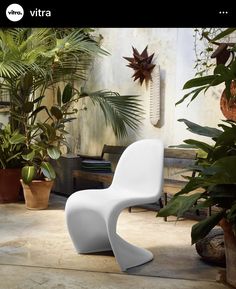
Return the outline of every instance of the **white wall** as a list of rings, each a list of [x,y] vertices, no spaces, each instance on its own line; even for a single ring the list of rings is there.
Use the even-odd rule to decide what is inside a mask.
[[[194,101],[189,104],[189,99],[175,107],[174,128],[174,134],[172,137],[172,143],[181,143],[184,139],[197,137],[198,139],[207,140],[206,138],[194,135],[185,129],[186,127],[183,122],[179,122],[176,120],[184,118],[204,126],[211,126],[216,127],[220,120],[224,118],[220,110],[220,97],[222,92],[222,88],[218,87],[208,91],[205,95],[202,92]],[[176,61],[175,65],[176,69],[176,93],[175,102],[181,99],[188,91],[182,89],[185,82],[194,77],[196,72],[193,68],[195,59],[193,41],[193,29],[188,28],[184,29],[177,29],[176,57]]]
[[[9,115],[8,112],[5,112],[5,109],[0,109],[0,123],[7,124],[8,122]]]
[[[116,140],[110,128],[106,128],[102,119],[101,114],[97,109],[88,105],[88,109],[79,111],[78,121],[74,122],[70,129],[73,134],[71,141],[72,149],[76,152],[99,154],[104,143],[111,144],[128,144],[136,139],[147,138],[161,138],[164,142],[166,146],[181,143],[183,139],[196,137],[187,131],[184,124],[176,122],[180,118],[185,118],[203,125],[214,126],[223,118],[219,108],[219,99],[220,93],[219,89],[214,91],[214,95],[200,96],[192,103],[187,108],[187,101],[175,108],[175,104],[184,94],[182,88],[184,83],[195,75],[195,71],[193,70],[194,64],[193,33],[193,28],[102,28],[97,31],[103,36],[103,46],[112,54],[107,57],[101,57],[96,60],[91,70],[90,78],[88,84],[90,88],[95,90],[106,89],[117,91],[121,94],[138,94],[142,98],[145,114],[142,127],[136,133],[130,132],[129,137],[123,140]],[[149,117],[149,104],[150,90],[132,79],[133,70],[127,67],[128,62],[122,56],[132,57],[132,45],[141,53],[148,44],[148,54],[155,53],[154,63],[159,63],[161,70],[161,123],[158,127],[154,127],[150,122]]]

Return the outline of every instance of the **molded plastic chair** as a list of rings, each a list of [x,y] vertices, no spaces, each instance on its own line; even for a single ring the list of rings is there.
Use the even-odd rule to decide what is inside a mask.
[[[145,249],[137,247],[127,242],[116,233],[117,220],[121,211],[125,208],[132,206],[156,202],[160,197],[162,192],[164,148],[162,142],[157,139],[144,139],[136,142],[128,146],[121,156],[116,168],[113,181],[109,188],[96,190],[97,189],[78,191],[71,195],[67,201],[65,210],[68,229],[73,243],[76,249],[80,253],[88,253],[112,250],[122,271],[135,266],[143,264],[153,259],[152,253]]]

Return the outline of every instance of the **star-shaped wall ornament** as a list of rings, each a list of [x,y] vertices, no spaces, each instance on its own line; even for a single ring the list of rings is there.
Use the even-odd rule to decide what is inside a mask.
[[[154,53],[152,55],[148,56],[148,54],[147,50],[148,46],[146,46],[146,47],[141,54],[138,52],[136,48],[132,47],[133,51],[133,57],[122,57],[125,59],[130,62],[127,66],[133,69],[134,69],[135,73],[133,74],[134,82],[138,79],[141,85],[143,85],[142,84],[144,80],[147,85],[150,80],[152,80],[151,74],[156,64],[152,64]]]

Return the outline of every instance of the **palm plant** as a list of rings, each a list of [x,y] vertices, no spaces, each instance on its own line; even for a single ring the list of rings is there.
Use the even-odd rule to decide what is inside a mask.
[[[13,29],[0,29],[0,77],[2,81],[0,85],[0,89],[8,93],[10,98],[10,123],[13,130],[20,128],[20,130],[25,129],[21,126],[23,114],[31,110],[33,104],[35,109],[35,114],[30,120],[31,124],[35,121],[36,113],[46,108],[41,105],[41,100],[37,96],[43,97],[46,89],[61,81],[70,82],[87,79],[87,72],[94,57],[98,55],[108,55],[108,52],[103,49],[99,46],[99,39],[93,38],[91,29],[83,28],[60,29],[48,28],[15,28]],[[79,92],[79,96],[83,97],[87,96],[91,97],[94,103],[98,103],[104,113],[106,121],[111,123],[114,133],[119,137],[123,136],[127,133],[126,126],[136,129],[140,121],[140,116],[142,110],[137,96],[122,96],[115,92],[108,91],[90,92]],[[22,75],[24,75],[24,81],[27,81],[27,74],[29,75],[28,79],[33,78],[33,83],[29,85],[22,85]],[[29,87],[23,90],[22,87]]]

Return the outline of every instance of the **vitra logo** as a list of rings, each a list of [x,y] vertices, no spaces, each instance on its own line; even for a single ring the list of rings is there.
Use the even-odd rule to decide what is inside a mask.
[[[23,15],[21,11],[16,11],[12,10],[8,12],[8,14],[15,15]]]
[[[21,5],[17,4],[12,4],[8,6],[6,10],[6,15],[9,20],[14,22],[18,21],[23,17],[24,13],[24,11]]]
[[[49,10],[43,10],[36,8],[34,9],[36,10],[30,10],[30,13],[32,17],[42,17],[46,16],[47,17],[51,17],[51,11]]]

